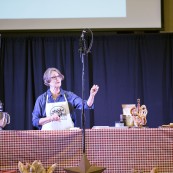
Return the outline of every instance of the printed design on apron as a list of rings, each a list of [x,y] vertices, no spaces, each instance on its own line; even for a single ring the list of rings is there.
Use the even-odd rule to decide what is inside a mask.
[[[65,107],[60,106],[56,106],[54,107],[50,110],[50,114],[51,116],[55,114],[59,116],[60,118],[60,120],[67,120],[67,115],[66,117],[67,114],[65,109],[63,108]]]

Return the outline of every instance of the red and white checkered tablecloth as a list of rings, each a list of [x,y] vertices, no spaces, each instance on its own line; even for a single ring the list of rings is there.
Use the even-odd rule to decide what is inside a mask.
[[[108,129],[86,129],[86,153],[91,165],[106,167],[105,173],[131,173],[132,169],[140,170],[145,173],[149,173],[153,167],[159,167],[159,173],[173,173],[173,129],[169,128],[147,128],[139,129],[135,128],[127,129],[115,129],[112,128]],[[46,168],[55,163],[59,164],[55,171],[57,173],[64,173],[64,168],[78,166],[82,156],[82,130],[56,131],[30,131],[0,131],[0,170],[18,170],[18,162],[26,163],[27,162],[31,163],[35,160],[40,160],[44,166]]]

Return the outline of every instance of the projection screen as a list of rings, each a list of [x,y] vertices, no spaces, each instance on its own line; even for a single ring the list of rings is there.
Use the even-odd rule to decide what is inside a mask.
[[[80,0],[0,0],[0,4],[1,8],[0,13],[0,30],[55,30],[59,29],[63,30],[68,29],[79,29],[83,28],[100,29],[131,29],[135,28],[140,29],[140,28],[149,29],[162,29],[162,19],[161,0],[86,0],[88,1]]]

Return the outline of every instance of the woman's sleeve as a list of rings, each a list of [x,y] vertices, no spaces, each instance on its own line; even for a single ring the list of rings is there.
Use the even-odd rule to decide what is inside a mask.
[[[40,97],[38,97],[35,104],[34,109],[32,113],[32,122],[33,126],[37,128],[38,129],[42,129],[40,128],[43,126],[39,125],[39,122],[40,118],[44,117],[43,112],[44,109],[45,111],[45,105],[42,98]]]
[[[82,104],[83,106],[82,100],[83,99],[72,92],[70,92],[68,93],[70,100],[70,102],[74,105],[72,106],[76,109],[82,109]],[[84,100],[84,109],[93,109],[94,107],[94,106],[93,104],[90,108],[87,104],[87,100]]]

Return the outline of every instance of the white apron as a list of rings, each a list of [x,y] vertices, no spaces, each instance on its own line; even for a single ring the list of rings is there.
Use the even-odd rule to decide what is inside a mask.
[[[57,113],[60,118],[60,120],[58,121],[54,121],[47,123],[43,125],[41,130],[64,130],[69,129],[74,127],[74,124],[71,118],[68,104],[67,100],[65,96],[64,94],[65,101],[64,102],[60,102],[48,103],[48,97],[47,95],[46,106],[46,115],[47,117]]]

